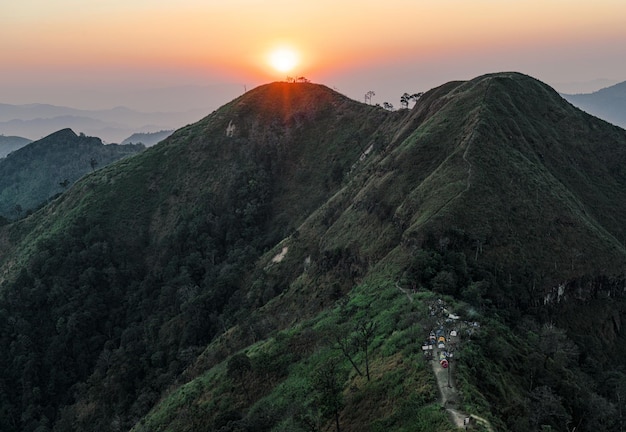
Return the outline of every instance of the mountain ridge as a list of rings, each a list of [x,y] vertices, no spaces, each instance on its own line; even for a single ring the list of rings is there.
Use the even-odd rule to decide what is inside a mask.
[[[595,327],[603,329],[624,314],[624,239],[626,131],[597,120],[566,103],[553,89],[526,75],[506,72],[445,84],[425,93],[411,110],[390,111],[357,102],[320,85],[308,83],[272,83],[251,90],[196,123],[180,129],[154,147],[87,175],[48,205],[20,221],[0,227],[0,323],[4,324],[0,362],[8,389],[29,383],[19,395],[0,393],[4,413],[0,426],[8,431],[52,425],[58,430],[192,430],[200,425],[218,430],[304,430],[306,424],[327,424],[313,378],[332,359],[340,364],[339,385],[349,408],[339,415],[346,431],[371,427],[405,430],[454,430],[437,405],[437,392],[418,343],[435,325],[428,308],[444,301],[466,318],[483,326],[460,352],[455,370],[463,390],[464,409],[488,418],[500,430],[530,430],[571,420],[589,427],[601,421],[590,414],[592,400],[616,411],[619,401],[601,385],[605,376],[592,377],[585,362],[592,357],[604,367],[626,346],[623,332],[616,326],[609,340],[586,338],[567,318],[576,308],[597,307]],[[369,351],[376,379],[366,381],[336,349],[337,335],[348,334],[370,322],[375,335]],[[244,355],[244,385],[229,371],[234,355]],[[570,337],[589,352],[577,356],[570,340],[553,322],[572,330]],[[583,395],[573,384],[595,379]],[[543,402],[554,401],[555,411],[540,411]],[[352,360],[362,364],[362,351]]]
[[[144,147],[138,146],[125,146],[111,145],[105,146],[99,138],[78,135],[67,127],[40,140],[29,143],[11,153],[5,158],[0,160],[0,215],[6,218],[20,218],[23,212],[31,212],[56,194],[60,193],[80,177],[93,170],[99,165],[103,166],[118,159],[140,151]]]

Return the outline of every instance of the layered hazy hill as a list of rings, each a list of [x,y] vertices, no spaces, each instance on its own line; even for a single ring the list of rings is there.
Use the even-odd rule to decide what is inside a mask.
[[[174,132],[173,130],[165,130],[156,132],[148,133],[135,133],[121,142],[122,145],[131,144],[135,144],[140,143],[148,147],[156,144],[166,138]]]
[[[626,129],[626,82],[622,82],[602,89],[592,93],[582,94],[566,94],[564,96],[569,102],[591,114]]]
[[[5,430],[278,430],[302,431],[332,426],[335,420],[318,380],[331,365],[342,402],[335,406],[343,430],[455,430],[441,409],[429,362],[424,361],[420,344],[436,323],[429,310],[443,298],[450,310],[482,326],[469,344],[459,348],[455,379],[462,395],[457,408],[489,418],[497,430],[530,430],[574,424],[610,430],[618,426],[626,375],[619,371],[626,345],[622,332],[625,250],[626,184],[626,132],[573,108],[548,86],[521,74],[501,73],[443,85],[424,94],[412,109],[391,112],[349,99],[319,84],[275,83],[253,89],[193,125],[182,128],[154,147],[85,176],[50,204],[18,222],[0,228],[1,297],[0,302],[1,346],[0,429]],[[366,358],[359,347],[349,360],[338,347],[370,328]],[[364,360],[373,376],[363,376]],[[586,338],[589,331],[603,337]]]
[[[29,143],[16,150],[0,161],[0,216],[13,219],[23,216],[26,212],[39,206],[54,195],[63,191],[83,175],[116,160],[136,153],[143,150],[143,146],[104,145],[99,138],[76,135],[71,129],[63,129],[35,142]]]
[[[8,136],[0,135],[0,158],[6,157],[9,153],[22,147],[26,145],[32,141],[23,137],[13,136]]]

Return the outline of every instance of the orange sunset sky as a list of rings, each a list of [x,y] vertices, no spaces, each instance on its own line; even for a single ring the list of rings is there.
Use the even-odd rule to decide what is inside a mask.
[[[626,80],[626,0],[317,0],[313,1],[261,0],[3,0],[0,5],[0,103],[49,103],[86,108],[104,108],[121,104],[147,110],[137,92],[166,87],[205,86],[216,90],[213,100],[205,106],[218,106],[256,85],[284,79],[286,75],[304,76],[358,100],[369,90],[376,91],[376,102],[387,100],[397,105],[401,93],[424,91],[447,81],[472,78],[483,73],[512,70],[529,74],[565,92],[588,91]],[[279,46],[292,49],[297,63],[288,73],[275,70],[268,59]],[[181,110],[184,99],[170,102]],[[151,102],[155,108],[164,109],[156,101]]]

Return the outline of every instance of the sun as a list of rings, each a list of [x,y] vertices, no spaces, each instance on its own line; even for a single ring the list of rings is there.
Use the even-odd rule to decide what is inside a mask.
[[[279,48],[272,51],[269,55],[269,63],[276,71],[284,73],[289,72],[294,69],[297,65],[299,61],[299,57],[297,53],[292,49],[288,48]]]

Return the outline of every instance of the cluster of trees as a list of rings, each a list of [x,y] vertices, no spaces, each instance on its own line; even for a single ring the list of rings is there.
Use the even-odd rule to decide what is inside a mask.
[[[414,94],[405,93],[401,96],[400,101],[401,107],[406,109],[412,100],[415,104],[419,99],[423,94],[423,92],[414,93]],[[375,92],[370,90],[370,91],[366,92],[364,98],[364,102],[367,104],[371,104],[372,98],[375,94]],[[394,107],[391,103],[387,102],[383,102],[382,107],[387,110],[393,111]],[[380,106],[379,103],[375,105]]]
[[[295,77],[288,76],[285,80],[289,83],[309,83],[310,81],[310,80],[303,76]]]
[[[415,94],[409,94],[405,92],[401,97],[400,99],[401,105],[403,108],[408,108],[409,103],[412,101],[415,103],[417,102],[419,98],[423,95],[423,92],[413,93]]]
[[[525,316],[515,324],[486,320],[480,331],[473,338],[471,344],[466,344],[458,355],[459,372],[482,392],[494,413],[505,422],[507,429],[513,431],[544,430],[564,431],[583,430],[619,431],[625,420],[626,404],[624,397],[626,386],[626,375],[619,371],[611,370],[601,356],[583,352],[585,348],[574,342],[564,330],[549,322],[543,324],[531,316]]]

